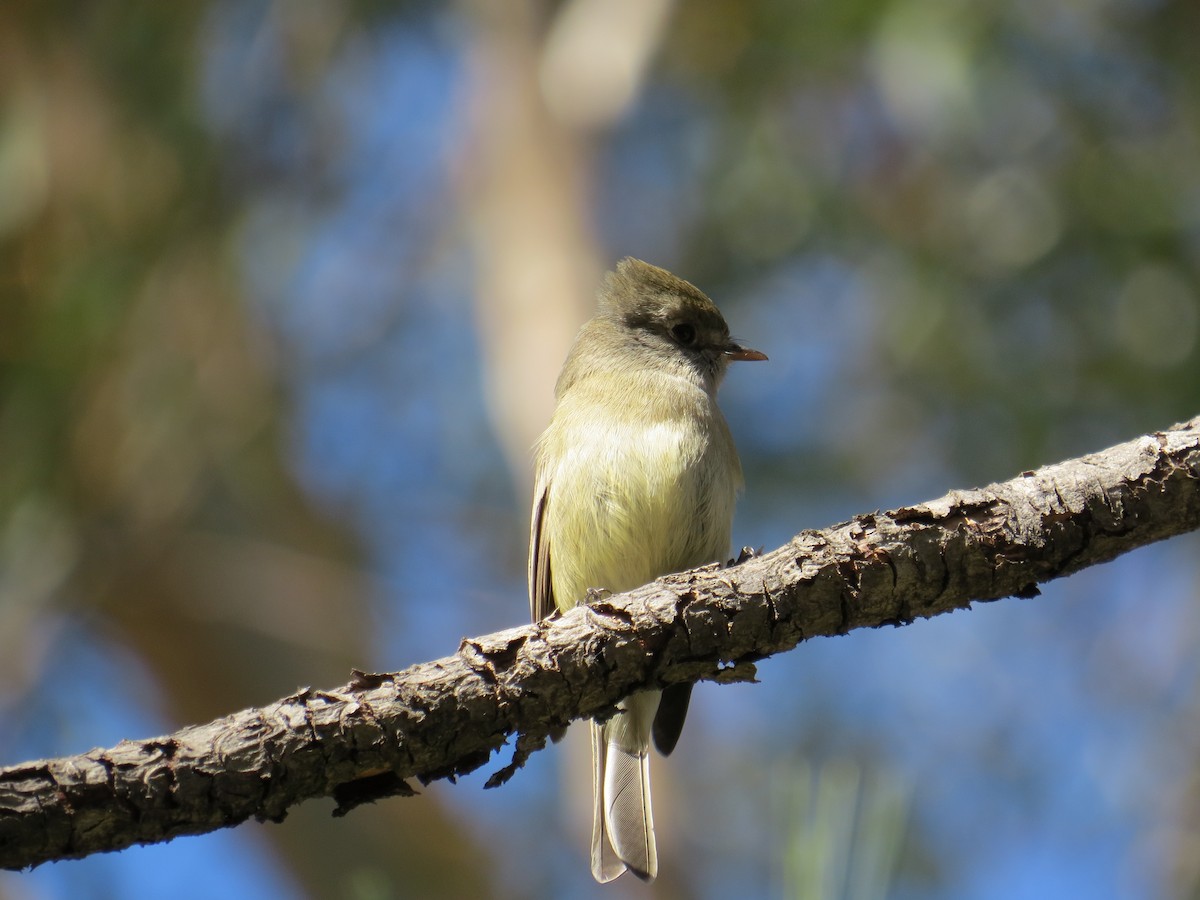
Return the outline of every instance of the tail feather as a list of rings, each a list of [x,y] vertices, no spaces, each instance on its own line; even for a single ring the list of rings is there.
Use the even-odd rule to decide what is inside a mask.
[[[597,881],[608,882],[628,870],[649,883],[657,876],[657,854],[652,815],[649,773],[649,751],[651,726],[659,700],[658,693],[648,692],[630,698],[621,704],[619,712],[603,725],[592,724],[594,814],[592,848],[592,872]]]
[[[650,794],[648,749],[637,753],[632,753],[610,742],[607,747],[604,791],[605,821],[608,836],[616,855],[630,871],[645,881],[652,881],[657,873],[657,856]]]
[[[591,854],[591,868],[593,876],[597,882],[606,883],[613,880],[626,871],[626,866],[617,855],[609,838],[605,818],[604,790],[607,754],[603,726],[592,721],[590,727],[592,740],[593,784],[594,809]]]

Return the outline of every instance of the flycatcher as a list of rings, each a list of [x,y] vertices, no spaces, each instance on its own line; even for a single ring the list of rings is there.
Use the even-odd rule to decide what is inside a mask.
[[[735,344],[720,311],[700,289],[660,268],[628,257],[604,278],[597,315],[582,327],[556,384],[556,407],[551,423],[537,444],[529,567],[531,613],[534,621],[586,601],[589,589],[630,590],[664,575],[728,559],[735,498],[744,481],[730,430],[716,403],[717,390],[731,360],[766,360],[764,353]],[[634,694],[619,705],[619,712],[602,724],[591,722],[594,807],[591,866],[596,881],[608,882],[628,870],[647,882],[657,875],[657,856],[651,807],[648,754],[651,740],[664,756],[673,751],[686,717],[691,684]]]

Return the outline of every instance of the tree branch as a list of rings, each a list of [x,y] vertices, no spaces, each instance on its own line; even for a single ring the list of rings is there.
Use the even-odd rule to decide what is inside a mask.
[[[978,490],[956,491],[924,504],[860,516],[822,531],[803,531],[785,546],[729,568],[709,567],[669,577],[534,625],[464,640],[455,655],[390,674],[355,673],[351,683],[332,691],[306,689],[275,703],[161,737],[0,769],[0,867],[12,869],[232,826],[250,818],[279,821],[293,804],[312,797],[333,795],[340,814],[363,802],[410,791],[404,779],[426,782],[475,770],[516,733],[514,758],[488,785],[502,783],[555,730],[575,718],[606,715],[618,700],[637,688],[683,681],[751,679],[754,661],[792,648],[807,638],[912,621],[1006,596],[1035,596],[1038,584],[1105,561],[1150,542],[1200,528],[1200,417],[1182,425]]]

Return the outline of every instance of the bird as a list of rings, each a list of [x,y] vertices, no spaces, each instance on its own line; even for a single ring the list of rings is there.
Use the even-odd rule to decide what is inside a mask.
[[[730,361],[766,360],[766,355],[735,342],[717,305],[697,287],[659,267],[631,257],[621,260],[600,284],[597,313],[580,330],[555,385],[556,404],[550,424],[535,445],[535,487],[531,521],[528,577],[531,617],[536,622],[558,610],[564,612],[604,591],[625,592],[668,574],[728,559],[735,500],[743,486],[743,475],[731,432],[715,398]],[[675,748],[687,714],[692,684],[679,684],[636,693],[622,701],[607,722],[591,721],[593,812],[591,871],[597,882],[609,882],[627,871],[648,882],[657,877],[658,861],[650,794],[649,753],[651,742],[665,757]]]

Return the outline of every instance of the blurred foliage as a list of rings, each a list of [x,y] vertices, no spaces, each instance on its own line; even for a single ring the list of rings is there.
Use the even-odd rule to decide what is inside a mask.
[[[70,665],[72,621],[84,621],[92,642],[112,641],[135,652],[158,686],[161,727],[173,727],[283,695],[303,684],[337,685],[370,654],[369,583],[357,570],[357,539],[308,501],[283,457],[286,387],[272,369],[274,351],[265,333],[251,327],[228,251],[238,200],[224,186],[220,151],[205,128],[196,101],[197,32],[209,7],[201,3],[64,4],[15,3],[0,10],[0,401],[0,700],[10,727],[56,720],[57,669]],[[376,881],[478,892],[480,883],[462,858],[476,858],[470,841],[427,800],[370,811],[339,828],[328,828],[328,809],[301,809],[287,827],[266,830],[290,872],[317,895],[344,895],[349,880],[369,872]],[[52,743],[43,752],[78,751],[89,745]],[[23,745],[5,742],[10,760]]]
[[[871,334],[856,376],[890,392],[879,406],[904,408],[903,419],[955,423],[942,448],[967,479],[990,477],[1192,414],[1200,357],[1197,351],[1198,180],[1197,61],[1179,38],[1200,25],[1195,4],[1104,2],[1043,7],[1024,3],[864,2],[837,5],[709,2],[682,8],[666,72],[715,108],[713,149],[696,188],[710,199],[689,222],[684,258],[709,281],[752,282],[805,258],[832,257],[870,294]]]
[[[19,0],[0,7],[0,688],[6,757],[76,751],[134,707],[163,729],[315,685],[341,684],[351,666],[394,665],[450,651],[459,635],[521,621],[525,505],[499,445],[527,446],[533,436],[494,437],[495,359],[559,364],[551,333],[504,330],[517,314],[469,276],[490,251],[509,260],[528,317],[572,298],[521,295],[547,271],[585,273],[627,252],[673,268],[717,297],[739,336],[771,354],[770,367],[731,376],[723,397],[748,473],[737,539],[758,545],[866,508],[914,501],[1089,450],[1196,414],[1200,325],[1200,6],[1180,0],[740,2],[673,3],[660,33],[620,4],[591,4],[646,27],[647,66],[628,66],[629,103],[609,122],[558,121],[538,104],[538,53],[587,2],[446,5],[245,1],[75,4]],[[1195,554],[1167,548],[1048,593],[1048,600],[817,645],[764,666],[762,686],[700,691],[687,736],[661,783],[665,861],[656,896],[721,896],[782,886],[807,894],[852,892],[856,880],[826,874],[854,853],[846,805],[884,823],[861,838],[877,870],[872,896],[1068,895],[1107,881],[1188,897],[1200,881],[1189,855],[1199,829],[1167,776],[1195,783]],[[310,896],[589,896],[582,850],[553,791],[553,749],[501,793],[465,789],[372,808],[333,823],[316,803],[280,826],[235,831],[270,843],[277,889]],[[119,893],[116,870],[71,864],[63,895]],[[505,195],[504,149],[551,148]],[[172,846],[143,864],[119,856],[139,884],[176,864]],[[1074,862],[1050,832],[1058,823],[1086,847]],[[554,241],[568,215],[595,247]],[[98,657],[134,660],[112,686]],[[886,794],[875,808],[860,782]]]
[[[895,867],[904,840],[909,788],[883,767],[875,766],[866,771],[853,760],[830,760],[817,772],[806,760],[798,760],[781,780],[786,787],[779,805],[787,841],[780,895],[793,898],[853,897],[857,900],[880,900],[889,894],[895,880]]]

